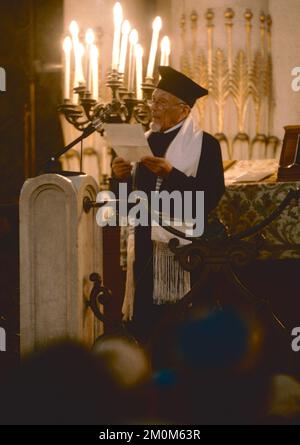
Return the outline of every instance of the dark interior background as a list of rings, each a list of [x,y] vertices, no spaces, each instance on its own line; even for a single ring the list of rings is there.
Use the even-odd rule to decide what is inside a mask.
[[[0,0],[0,27],[1,31],[0,66],[5,68],[7,77],[7,92],[0,92],[0,282],[0,326],[6,328],[7,338],[7,353],[0,353],[1,369],[9,368],[18,361],[19,341],[19,220],[18,203],[20,191],[24,180],[37,174],[50,155],[60,149],[64,145],[58,118],[57,107],[61,100],[61,71],[58,66],[61,62],[61,44],[63,29],[63,0]],[[299,261],[272,262],[256,263],[239,273],[251,289],[260,296],[269,298],[277,315],[284,321],[289,329],[299,324],[297,274],[299,270]],[[117,232],[111,235],[105,230],[104,237],[104,251],[106,255],[105,272],[105,285],[111,287],[115,296],[110,309],[114,315],[120,317],[122,280],[125,276],[120,271],[116,281],[116,268],[119,262],[118,253],[119,246]],[[163,17],[167,17],[169,0],[162,2],[151,2],[152,14],[155,7]]]
[[[0,64],[6,71],[6,91],[0,93],[0,241],[0,326],[5,328],[7,336],[7,353],[0,353],[2,369],[13,364],[18,360],[19,340],[19,253],[18,201],[21,188],[25,179],[36,175],[49,156],[62,147],[63,141],[56,108],[61,99],[61,72],[58,66],[61,62],[61,40],[63,29],[63,0],[44,1],[40,0],[1,0],[0,5],[0,27],[1,31]]]

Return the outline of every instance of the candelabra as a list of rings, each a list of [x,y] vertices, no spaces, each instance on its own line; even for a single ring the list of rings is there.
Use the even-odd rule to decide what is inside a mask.
[[[140,123],[147,129],[151,120],[150,108],[148,103],[151,98],[152,92],[155,87],[153,82],[153,78],[146,78],[145,83],[142,83],[143,99],[138,99],[133,92],[128,91],[124,85],[123,80],[123,75],[116,70],[112,70],[108,75],[106,85],[112,90],[112,97],[111,102],[105,104],[97,101],[91,97],[91,93],[86,88],[84,84],[81,84],[73,90],[79,96],[78,104],[72,103],[69,99],[65,99],[63,104],[59,106],[59,111],[64,114],[67,121],[80,131],[84,131],[95,119],[99,120],[103,123],[128,123],[134,120]]]
[[[128,20],[123,20],[123,9],[120,3],[116,2],[113,8],[114,32],[112,50],[111,69],[107,76],[106,85],[112,92],[111,100],[105,103],[98,100],[99,77],[99,54],[103,55],[103,51],[99,52],[97,44],[102,46],[99,38],[97,39],[93,30],[88,28],[85,34],[85,45],[81,42],[80,29],[76,21],[72,20],[69,27],[70,34],[65,37],[63,42],[64,62],[64,102],[59,107],[59,111],[65,116],[66,120],[78,130],[82,132],[81,136],[55,155],[47,164],[47,168],[53,166],[53,161],[63,154],[76,144],[97,130],[102,136],[104,132],[104,123],[123,123],[127,124],[135,122],[143,125],[145,130],[149,127],[151,116],[149,102],[154,89],[153,76],[162,24],[161,18],[157,15],[152,24],[152,36],[145,80],[143,84],[143,58],[144,52],[139,40],[137,29],[132,28]],[[169,65],[170,41],[167,35],[161,39],[160,50],[160,65]],[[107,169],[103,168],[100,176],[107,178]],[[107,147],[103,147],[103,158],[110,158],[104,154]],[[81,149],[80,168],[82,167],[82,151]],[[71,85],[73,85],[73,90],[71,95]],[[107,168],[107,161],[103,164]]]

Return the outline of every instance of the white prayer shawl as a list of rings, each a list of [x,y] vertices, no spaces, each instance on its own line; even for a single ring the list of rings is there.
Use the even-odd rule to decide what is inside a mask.
[[[182,127],[166,151],[165,158],[171,165],[188,176],[196,177],[202,148],[203,131],[199,130],[191,115],[189,116],[185,121]],[[154,241],[168,243],[170,239],[176,237],[161,226],[152,226],[151,233],[151,239]],[[186,244],[190,242],[178,237],[180,244]]]
[[[169,249],[167,244],[171,238],[176,237],[160,226],[152,226],[151,233],[151,238],[153,242],[153,278],[154,282],[153,299],[155,304],[174,303],[183,297],[190,289],[190,273],[184,270],[178,261],[174,261],[174,255]],[[169,161],[171,165],[179,170],[188,176],[196,177],[202,148],[203,131],[198,128],[196,123],[190,114],[176,136],[168,148],[165,157]],[[133,313],[133,302],[135,293],[132,267],[134,263],[134,238],[131,234],[128,239],[126,288],[122,311],[124,320],[128,320],[132,319]],[[185,244],[190,242],[178,237],[180,244]],[[157,190],[162,181],[159,177],[157,183]]]

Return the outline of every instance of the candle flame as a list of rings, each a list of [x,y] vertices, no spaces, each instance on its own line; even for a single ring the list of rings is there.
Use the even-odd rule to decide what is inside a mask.
[[[69,26],[69,30],[73,37],[73,35],[78,35],[79,31],[79,27],[76,21],[74,20],[72,21],[71,22]]]
[[[122,7],[120,3],[121,2],[116,2],[113,8],[114,22],[115,25],[121,25],[121,24],[123,20],[123,12]]]
[[[152,25],[152,29],[155,31],[160,31],[160,30],[162,27],[162,21],[160,16],[157,16],[154,20]]]
[[[86,44],[88,44],[89,45],[94,43],[95,37],[93,30],[90,28],[86,31],[85,38]]]
[[[125,20],[122,25],[122,34],[127,34],[125,35],[129,34],[129,33],[131,29],[131,28],[130,24],[128,20]]]
[[[129,38],[130,42],[132,45],[136,45],[138,42],[138,33],[136,29],[133,29],[130,34]]]
[[[63,49],[65,53],[70,52],[72,48],[72,42],[70,37],[68,36],[66,37],[65,38],[63,42]]]

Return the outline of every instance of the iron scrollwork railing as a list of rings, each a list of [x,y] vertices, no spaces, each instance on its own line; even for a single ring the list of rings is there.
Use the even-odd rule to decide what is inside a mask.
[[[257,298],[240,280],[233,268],[247,265],[257,258],[259,251],[264,242],[261,231],[272,222],[290,205],[291,201],[300,199],[300,189],[290,191],[277,208],[271,214],[258,224],[239,233],[229,236],[225,227],[220,221],[216,220],[210,223],[206,232],[201,237],[193,238],[186,235],[173,227],[166,226],[162,214],[158,215],[159,224],[163,225],[164,229],[175,236],[192,242],[188,244],[180,245],[178,238],[172,238],[168,245],[174,255],[174,259],[178,261],[185,270],[191,272],[202,266],[200,277],[188,293],[178,303],[177,308],[183,308],[192,303],[202,289],[206,286],[210,279],[214,279],[216,273],[225,275],[237,290],[243,293],[247,300],[257,306],[269,305],[268,299]],[[97,274],[92,274],[90,278],[94,284],[88,304],[96,317],[104,323],[108,323],[120,331],[124,331],[123,324],[107,319],[97,306],[100,304],[105,305],[111,296],[108,290],[101,285],[101,277]],[[106,202],[100,203],[94,202],[85,197],[84,206],[87,212],[94,207],[98,208],[106,204]],[[283,324],[269,307],[273,319],[284,329]],[[254,237],[252,241],[243,238]]]
[[[179,261],[183,268],[191,272],[195,270],[201,265],[201,275],[189,292],[179,302],[177,309],[183,309],[193,302],[201,290],[215,277],[216,273],[225,277],[245,298],[250,303],[259,308],[263,306],[267,308],[276,324],[285,329],[285,327],[276,314],[272,311],[269,300],[265,298],[259,298],[250,291],[241,281],[233,268],[245,266],[257,258],[260,248],[264,245],[264,240],[261,231],[277,218],[290,204],[294,200],[300,200],[300,188],[295,190],[290,190],[279,206],[267,217],[262,221],[254,226],[234,235],[229,236],[226,230],[219,229],[217,232],[219,236],[211,237],[209,233],[208,236],[195,239],[189,244],[180,246],[178,238],[169,240],[169,248],[174,253],[175,259]],[[252,241],[243,239],[253,237]]]
[[[104,326],[108,326],[116,333],[128,335],[125,326],[120,322],[107,317],[104,313],[105,306],[111,301],[112,295],[110,290],[106,287],[102,285],[102,281],[101,276],[97,273],[93,273],[88,277],[93,284],[93,286],[88,300],[86,300],[86,306],[90,308],[97,319],[101,321]]]

